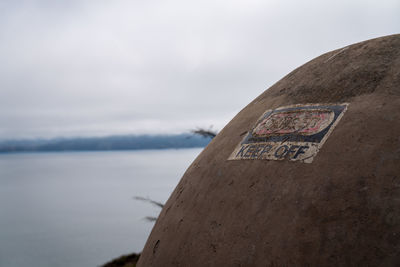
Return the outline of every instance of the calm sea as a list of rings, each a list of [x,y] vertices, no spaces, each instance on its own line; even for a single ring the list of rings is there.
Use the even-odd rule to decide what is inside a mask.
[[[45,267],[88,266],[98,266],[123,254],[141,251],[153,225],[144,219],[145,216],[157,216],[161,209],[147,203],[135,200],[135,196],[149,197],[158,201],[165,202],[179,181],[186,169],[202,149],[125,151],[121,152],[91,152],[0,154],[0,266],[14,267],[35,266]]]

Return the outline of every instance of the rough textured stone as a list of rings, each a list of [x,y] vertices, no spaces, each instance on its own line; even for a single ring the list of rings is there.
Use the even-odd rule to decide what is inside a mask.
[[[139,266],[400,266],[400,35],[392,35],[359,43],[324,54],[293,71],[258,97],[241,111],[214,139],[190,166],[167,202],[154,227],[139,261]],[[347,111],[311,164],[287,161],[253,160],[228,161],[227,158],[265,110],[293,104],[318,103],[336,103],[349,102]]]

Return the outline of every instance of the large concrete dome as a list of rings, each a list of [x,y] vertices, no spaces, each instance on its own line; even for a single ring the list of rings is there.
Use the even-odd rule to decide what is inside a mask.
[[[139,266],[400,266],[400,34],[362,42],[324,54],[293,71],[258,97],[241,111],[214,139],[190,166],[167,202],[154,227],[139,261]]]

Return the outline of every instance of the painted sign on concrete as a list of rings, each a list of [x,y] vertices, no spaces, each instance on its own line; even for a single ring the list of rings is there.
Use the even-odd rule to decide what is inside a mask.
[[[346,102],[342,104],[314,104],[296,105],[288,106],[266,111],[257,122],[252,130],[250,130],[246,136],[233,152],[228,159],[231,160],[252,159],[281,160],[287,159],[293,161],[302,161],[310,164],[341,118],[346,110],[348,105]]]

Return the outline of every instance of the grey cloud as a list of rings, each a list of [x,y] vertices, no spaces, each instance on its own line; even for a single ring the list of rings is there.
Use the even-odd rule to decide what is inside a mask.
[[[1,2],[0,19],[0,138],[43,136],[126,134],[130,133],[181,132],[197,126],[207,127],[211,124],[220,129],[246,104],[293,69],[322,53],[359,41],[399,32],[400,22],[398,1],[229,1],[17,1]]]

